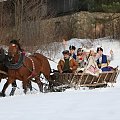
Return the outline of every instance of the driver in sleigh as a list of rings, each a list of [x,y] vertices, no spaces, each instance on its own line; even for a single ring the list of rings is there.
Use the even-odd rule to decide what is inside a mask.
[[[61,53],[63,54],[63,58],[61,59],[60,60],[58,63],[57,67],[59,72],[62,73],[74,73],[77,69],[78,65],[74,58],[71,57],[69,51],[70,50],[65,50]]]

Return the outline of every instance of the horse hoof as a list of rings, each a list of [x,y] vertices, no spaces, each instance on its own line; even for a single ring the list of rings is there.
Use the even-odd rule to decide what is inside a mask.
[[[42,92],[44,93],[48,93],[48,88],[49,86],[45,84],[43,86]]]
[[[5,97],[5,94],[1,92],[0,93],[0,97]]]
[[[13,96],[15,92],[16,88],[17,87],[13,87],[10,93],[10,96]]]
[[[26,95],[28,90],[26,89],[24,89],[24,94]]]

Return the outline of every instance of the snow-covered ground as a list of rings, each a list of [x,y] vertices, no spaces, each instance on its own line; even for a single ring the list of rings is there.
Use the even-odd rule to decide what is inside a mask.
[[[6,92],[7,97],[3,98],[0,98],[0,120],[22,120],[20,119],[27,120],[40,120],[38,119],[45,120],[119,120],[120,118],[120,86],[119,84],[120,76],[119,76],[115,85],[114,83],[114,87],[100,88],[92,90],[87,89],[87,87],[84,91],[83,89],[78,90],[70,89],[60,93],[40,93],[34,89],[34,93],[30,94],[24,95],[21,86],[21,82],[17,81],[19,89],[16,90],[15,96],[11,97],[8,96],[11,87],[10,85]],[[87,46],[96,49],[97,46],[102,46],[105,54],[109,54],[109,52],[111,49],[114,51],[115,57],[113,62],[111,62],[111,65],[115,66],[119,65],[120,67],[120,43],[117,41],[110,40],[106,38],[105,37],[103,42],[103,39],[99,39],[94,42],[88,42],[87,40],[83,40],[73,39],[68,42],[67,43],[66,49],[67,49],[69,45],[76,45],[76,47]],[[61,51],[64,49],[61,49],[60,54],[56,55],[55,61],[57,62],[60,57],[62,56]],[[50,62],[52,68],[56,68],[56,63],[52,62]],[[5,81],[4,79],[0,85],[0,91]],[[33,86],[37,89],[38,89],[37,85],[33,83]]]

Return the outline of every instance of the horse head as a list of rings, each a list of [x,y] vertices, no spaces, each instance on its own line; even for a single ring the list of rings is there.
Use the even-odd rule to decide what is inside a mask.
[[[17,44],[13,44],[13,43],[9,45],[8,51],[8,55],[5,62],[6,67],[8,67],[10,69],[16,69],[20,68],[23,64],[24,59],[25,57],[20,50],[18,45]]]
[[[14,44],[10,44],[9,46],[8,53],[9,58],[13,58],[11,59],[15,58],[15,56],[19,54],[20,50],[19,52],[19,48],[18,45]]]

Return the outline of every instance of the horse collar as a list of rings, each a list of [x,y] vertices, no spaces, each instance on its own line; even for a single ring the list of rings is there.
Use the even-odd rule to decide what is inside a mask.
[[[23,67],[23,64],[25,56],[24,56],[21,52],[17,63],[11,63],[11,60],[8,58],[5,63],[6,67],[8,67],[10,69],[19,69],[22,65]]]

